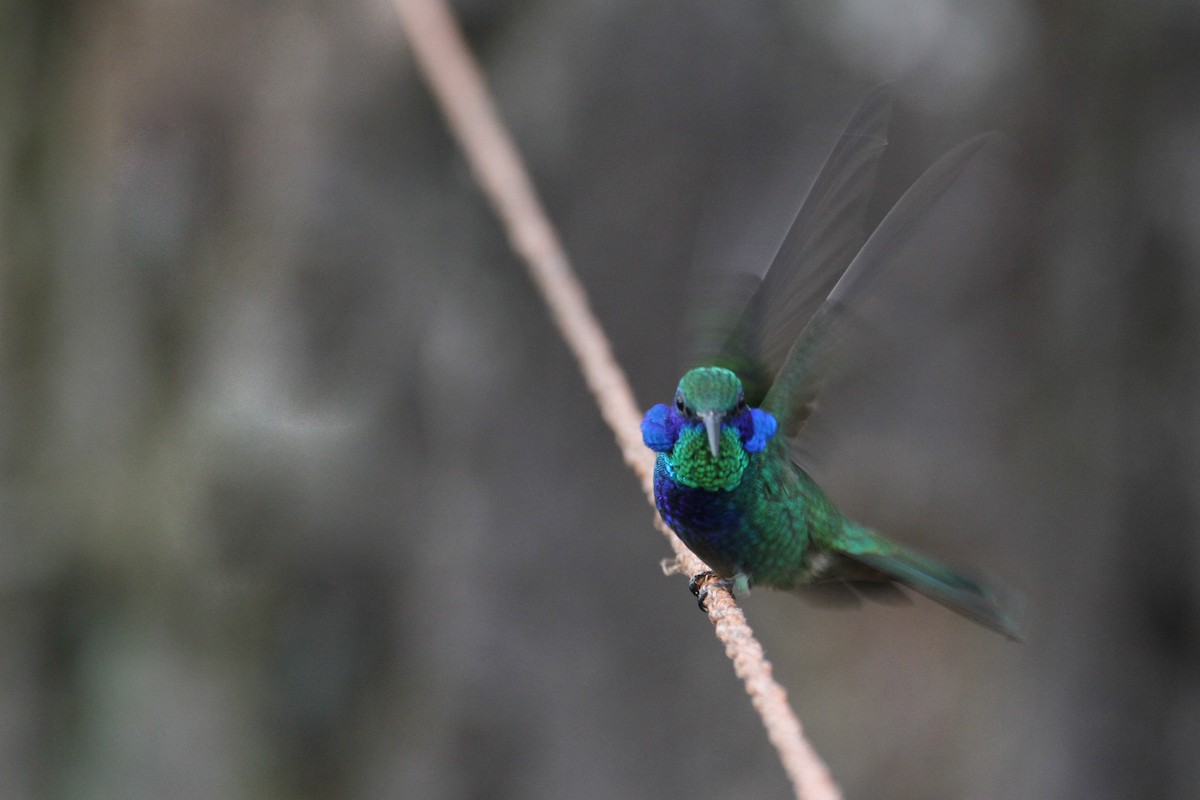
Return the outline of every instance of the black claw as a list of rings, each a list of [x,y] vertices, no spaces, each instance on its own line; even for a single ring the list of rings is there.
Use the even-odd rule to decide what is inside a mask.
[[[715,585],[722,586],[731,591],[733,579],[721,578],[713,571],[706,571],[693,576],[689,582],[689,589],[698,598],[698,605],[701,611],[708,614],[707,597],[711,586]]]
[[[692,576],[689,582],[689,589],[693,595],[699,597],[702,590],[702,585],[718,578],[715,572],[711,571],[705,571]]]

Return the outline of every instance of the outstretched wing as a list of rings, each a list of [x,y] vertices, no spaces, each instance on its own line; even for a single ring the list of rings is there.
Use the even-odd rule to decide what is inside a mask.
[[[790,437],[797,433],[810,414],[828,365],[829,355],[836,342],[838,322],[846,316],[847,301],[865,285],[909,238],[925,215],[945,194],[965,168],[983,147],[997,138],[996,134],[982,134],[963,143],[936,162],[901,198],[884,219],[837,281],[825,300],[811,317],[794,343],[760,407],[776,416],[784,435]]]
[[[827,296],[866,240],[865,217],[875,183],[876,165],[887,143],[886,135],[891,109],[890,87],[882,86],[873,91],[855,113],[819,174],[766,273],[715,358],[707,363],[732,369],[742,380],[747,399],[753,406],[761,403],[792,346],[822,299]]]

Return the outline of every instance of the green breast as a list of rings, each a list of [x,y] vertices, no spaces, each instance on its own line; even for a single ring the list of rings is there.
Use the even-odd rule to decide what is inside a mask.
[[[718,458],[713,458],[704,428],[698,426],[681,432],[669,457],[675,480],[684,486],[709,490],[731,490],[739,484],[748,463],[748,456],[736,431],[728,427],[723,428]]]

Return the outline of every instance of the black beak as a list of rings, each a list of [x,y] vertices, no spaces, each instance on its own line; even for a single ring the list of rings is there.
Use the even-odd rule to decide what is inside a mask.
[[[718,457],[719,453],[721,434],[721,429],[723,414],[717,411],[708,411],[699,413],[699,415],[706,429],[711,452],[714,459]]]

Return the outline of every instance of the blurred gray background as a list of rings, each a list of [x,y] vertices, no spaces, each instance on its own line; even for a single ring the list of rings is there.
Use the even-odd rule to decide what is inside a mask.
[[[667,550],[569,358],[419,80],[388,2],[7,1],[0,18],[0,798],[787,798],[789,789],[759,723],[683,579],[660,574]],[[850,798],[1192,798],[1200,796],[1200,564],[1196,536],[1200,319],[1200,9],[1194,3],[1057,3],[1032,0],[767,0],[472,2],[456,5],[553,218],[644,406],[668,400],[679,375],[688,298],[698,269],[764,269],[841,126],[873,85],[894,80],[896,104],[874,218],[942,153],[964,138],[994,128],[1015,143],[1006,160],[966,177],[877,289],[875,344],[841,370],[808,439],[814,472],[845,510],[908,543],[1006,579],[1025,595],[1030,639],[1017,646],[929,603],[830,611],[763,590],[744,605],[813,741]]]

